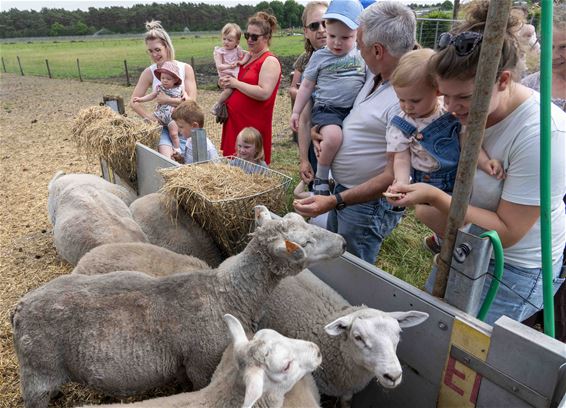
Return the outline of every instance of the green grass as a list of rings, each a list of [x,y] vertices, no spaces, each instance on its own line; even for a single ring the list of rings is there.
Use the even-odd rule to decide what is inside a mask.
[[[49,60],[49,67],[54,78],[78,78],[77,59],[79,59],[81,72],[83,79],[100,79],[120,77],[125,75],[124,60],[127,60],[129,72],[133,83],[141,70],[149,65],[150,59],[146,53],[142,38],[108,39],[93,39],[87,37],[83,40],[66,40],[15,42],[0,42],[0,54],[4,61],[7,73],[20,73],[17,59],[18,55],[25,75],[48,76],[45,60]],[[214,46],[220,43],[218,36],[181,36],[172,38],[176,52],[176,59],[190,63],[192,57],[195,61],[195,65],[208,63],[213,64],[212,54]],[[303,51],[303,40],[301,36],[274,37],[270,48],[275,54],[282,57],[298,55]]]

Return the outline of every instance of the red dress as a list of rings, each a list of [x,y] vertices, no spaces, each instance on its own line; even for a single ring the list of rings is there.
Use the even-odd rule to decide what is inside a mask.
[[[228,119],[223,126],[221,149],[224,156],[235,155],[235,144],[238,133],[245,127],[254,127],[262,134],[265,157],[265,162],[269,165],[271,157],[272,133],[272,124],[274,107],[275,101],[281,78],[280,74],[276,85],[270,97],[264,101],[259,101],[249,97],[235,89],[231,96],[227,99],[226,103],[228,114]],[[240,67],[238,80],[253,85],[257,85],[259,81],[259,76],[262,65],[267,57],[274,55],[269,52],[265,52],[261,57],[247,65]]]

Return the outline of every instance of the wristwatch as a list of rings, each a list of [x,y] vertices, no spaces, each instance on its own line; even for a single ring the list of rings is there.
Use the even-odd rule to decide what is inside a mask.
[[[339,211],[344,209],[346,206],[346,204],[343,199],[340,193],[335,193],[334,196],[336,198],[336,202],[337,202],[335,209]]]

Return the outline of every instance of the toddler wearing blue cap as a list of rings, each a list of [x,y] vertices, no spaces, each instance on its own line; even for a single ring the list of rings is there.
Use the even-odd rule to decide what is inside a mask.
[[[363,8],[359,0],[332,0],[323,18],[327,33],[327,45],[313,54],[304,72],[302,81],[296,98],[290,122],[292,130],[297,131],[300,114],[312,95],[313,98],[312,121],[322,135],[321,150],[318,157],[318,165],[313,187],[314,193],[321,195],[330,195],[328,178],[331,164],[342,143],[342,122],[348,114],[358,93],[365,81],[366,68],[365,63],[359,51],[356,47],[356,36],[359,18]]]

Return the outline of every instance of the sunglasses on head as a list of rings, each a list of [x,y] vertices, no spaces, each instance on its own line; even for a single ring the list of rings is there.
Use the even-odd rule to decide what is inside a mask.
[[[248,40],[250,39],[255,42],[256,41],[257,41],[259,37],[263,36],[263,34],[252,34],[248,32],[244,32],[244,36],[246,40]]]
[[[442,50],[446,48],[451,45],[453,45],[458,56],[466,56],[472,53],[481,42],[484,36],[481,33],[477,32],[466,31],[453,36],[453,35],[447,32],[441,34],[438,41],[438,45],[437,49]]]
[[[326,28],[326,24],[324,20],[320,21],[316,21],[311,23],[306,26],[310,31],[314,32],[318,30],[319,30],[320,26],[321,26],[324,28]]]

